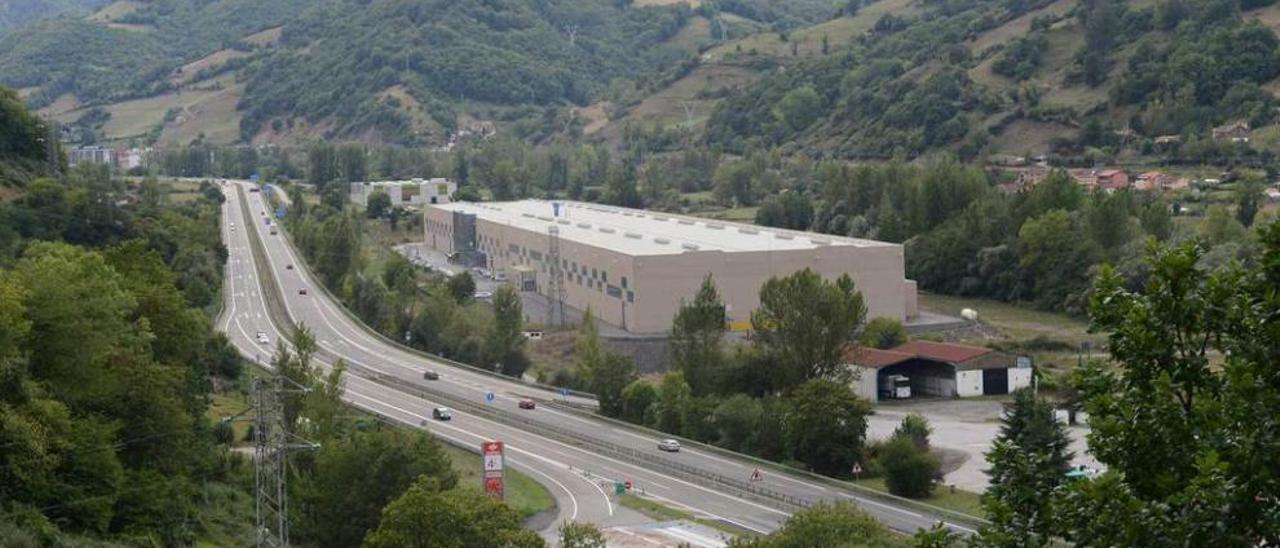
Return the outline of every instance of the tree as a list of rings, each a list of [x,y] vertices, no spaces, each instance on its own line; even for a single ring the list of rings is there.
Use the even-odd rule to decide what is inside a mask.
[[[934,487],[934,479],[937,475],[940,465],[937,459],[927,451],[919,448],[909,436],[895,436],[885,443],[878,454],[878,461],[885,474],[885,484],[891,494],[911,498],[926,498],[931,494]]]
[[[373,192],[368,196],[366,206],[366,216],[371,219],[383,218],[390,211],[392,206],[389,194],[383,191],[379,190]]]
[[[525,338],[523,332],[523,318],[522,305],[519,295],[511,285],[503,285],[496,290],[493,297],[494,323],[493,331],[489,338],[490,354],[502,373],[514,377],[520,377],[529,365],[528,359],[524,353]]]
[[[795,458],[803,462],[816,472],[828,475],[846,475],[851,469],[853,464],[862,460],[868,416],[873,412],[870,403],[858,397],[847,382],[820,378],[807,381],[793,389],[787,398],[791,408],[787,421],[792,446],[796,448]]]
[[[807,127],[820,115],[823,104],[823,98],[810,86],[801,86],[788,91],[779,101],[772,111],[775,120],[781,125],[792,131],[799,131]]]
[[[715,391],[719,381],[718,377],[725,364],[723,339],[726,329],[724,305],[712,278],[708,274],[691,302],[682,302],[673,320],[668,343],[672,358],[672,369],[681,372],[695,395],[704,395]]]
[[[314,470],[304,482],[302,498],[306,509],[302,531],[306,537],[330,546],[358,546],[367,533],[377,527],[386,507],[417,482],[428,481],[436,488],[452,488],[457,480],[448,456],[438,442],[428,433],[417,430],[377,428],[369,432],[351,431],[323,445],[315,457]]]
[[[1258,212],[1263,195],[1263,185],[1257,178],[1249,177],[1238,182],[1236,218],[1243,226],[1247,228],[1252,226]]]
[[[1280,310],[1274,288],[1280,285],[1280,224],[1273,223],[1258,230],[1263,251],[1253,267],[1229,266],[1212,273],[1198,267],[1205,250],[1194,242],[1168,246],[1153,245],[1149,250],[1150,276],[1141,291],[1130,291],[1112,268],[1103,268],[1091,300],[1092,329],[1107,333],[1114,367],[1090,366],[1082,372],[1078,385],[1091,420],[1090,452],[1109,469],[1106,498],[1096,496],[1086,484],[1070,491],[1069,502],[1083,505],[1067,518],[1073,524],[1085,513],[1113,512],[1107,518],[1154,527],[1162,538],[1189,545],[1247,545],[1280,540],[1280,521],[1277,517],[1275,471],[1280,468],[1280,440],[1271,434],[1280,430],[1280,385],[1275,384],[1274,351],[1280,343],[1273,319]],[[1058,531],[1067,541],[1088,544],[1097,542],[1065,527]],[[1135,530],[1127,527],[1115,531],[1114,535]]]
[[[623,409],[622,391],[636,378],[636,370],[635,363],[630,357],[610,352],[604,355],[602,361],[593,374],[590,389],[597,397],[601,413],[607,416],[614,417],[621,416]]]
[[[606,540],[602,532],[592,524],[583,522],[566,521],[560,527],[560,548],[606,548]]]
[[[588,386],[594,382],[594,375],[604,359],[605,351],[599,338],[598,328],[592,309],[588,306],[578,330],[578,335],[575,342],[574,357],[575,368],[578,376]]]
[[[454,300],[459,304],[465,304],[471,301],[475,297],[476,285],[469,271],[462,271],[450,277],[447,284],[448,289]]]
[[[516,511],[475,490],[463,488],[444,490],[430,478],[424,477],[419,479],[402,495],[386,506],[377,529],[369,533],[361,546],[368,548],[540,548],[546,545],[537,534],[521,527],[521,519]]]
[[[844,378],[849,374],[842,364],[842,355],[850,341],[855,340],[867,314],[861,293],[855,289],[852,279],[846,274],[834,283],[822,279],[820,275],[807,268],[790,276],[768,280],[760,289],[760,306],[751,316],[756,344],[776,369],[775,389],[786,390],[811,379],[826,378]]]
[[[1248,231],[1237,219],[1233,217],[1225,206],[1219,204],[1211,206],[1207,210],[1205,219],[1200,228],[1201,235],[1206,239],[1206,243],[1214,246],[1226,243],[1238,243],[1244,241],[1248,235]]]
[[[908,341],[907,332],[901,322],[892,318],[882,317],[877,317],[868,322],[859,341],[861,345],[879,349],[889,349],[904,344]]]
[[[986,472],[992,480],[984,496],[984,505],[993,525],[982,533],[992,544],[1011,546],[1044,546],[1050,543],[1055,531],[1052,497],[1055,489],[1064,482],[1071,463],[1070,440],[1062,426],[1055,418],[1053,407],[1026,389],[1016,391],[1013,408],[1002,417],[1001,431],[986,458],[992,467]]]
[[[814,213],[813,205],[810,200],[798,192],[791,191],[775,196],[771,196],[765,200],[757,211],[755,218],[755,223],[760,225],[799,230],[808,230],[811,226]]]
[[[623,403],[622,419],[637,424],[646,424],[646,415],[650,409],[658,400],[658,392],[651,381],[642,378],[634,381],[625,388],[622,395]]]
[[[1046,308],[1058,308],[1064,306],[1070,296],[1080,294],[1087,285],[1087,269],[1093,262],[1093,250],[1088,240],[1080,237],[1077,225],[1066,211],[1054,210],[1024,222],[1018,234],[1020,262],[1021,268],[1032,281],[1037,303]]]
[[[722,401],[714,412],[714,423],[718,429],[720,437],[716,444],[731,450],[750,454],[755,452],[755,444],[757,433],[760,428],[764,413],[764,408],[760,400],[744,394],[736,394]]]
[[[603,201],[609,204],[625,207],[638,208],[643,207],[643,201],[638,191],[636,169],[633,161],[625,161],[609,170],[606,180]]]
[[[893,435],[909,438],[921,450],[929,450],[929,437],[932,433],[932,429],[924,416],[913,412],[904,417],[900,424],[895,430]]]
[[[749,539],[737,538],[730,542],[732,548],[802,548],[819,547],[842,548],[889,548],[901,545],[899,539],[881,523],[851,503],[843,502],[834,504],[822,503],[796,513],[778,530],[766,536]]]
[[[657,428],[668,433],[678,434],[682,432],[685,415],[692,402],[693,397],[691,389],[681,372],[672,372],[664,375],[658,390],[659,397],[658,401]]]

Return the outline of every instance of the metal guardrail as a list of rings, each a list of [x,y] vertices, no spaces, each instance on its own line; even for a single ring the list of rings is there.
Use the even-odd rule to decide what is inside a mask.
[[[628,429],[641,434],[652,436],[656,439],[663,438],[677,438],[683,446],[695,448],[729,458],[745,461],[758,466],[793,476],[807,479],[886,503],[910,508],[914,510],[930,513],[965,525],[980,526],[989,525],[989,521],[981,517],[872,489],[868,487],[788,466],[784,464],[737,452],[713,445],[652,429],[648,427],[593,413],[587,413],[571,406],[565,406],[553,400],[548,400],[547,404],[553,408],[608,423],[613,426]]]
[[[528,432],[582,448],[660,473],[677,477],[713,489],[729,489],[739,496],[769,505],[785,511],[793,511],[813,506],[814,501],[785,494],[679,462],[651,453],[605,441],[571,430],[503,412],[485,404],[480,404],[443,392],[413,384],[402,379],[371,372],[354,366],[350,371],[358,370],[361,377],[402,392],[443,403],[473,415],[481,416]]]
[[[316,286],[329,298],[337,304],[336,308],[362,330],[388,344],[408,353],[427,359],[436,361],[508,382],[513,382],[541,390],[559,394],[560,387],[538,383],[531,383],[470,364],[460,362],[432,353],[408,346],[370,327],[360,318],[348,309],[337,296],[332,293],[322,282]],[[279,234],[293,253],[302,259],[295,267],[304,269],[312,279],[319,280],[308,264],[305,257],[293,244],[291,235],[284,225],[277,223],[280,229]],[[571,389],[569,395],[586,399],[597,399],[595,394]],[[242,190],[237,184],[237,188],[242,194]]]

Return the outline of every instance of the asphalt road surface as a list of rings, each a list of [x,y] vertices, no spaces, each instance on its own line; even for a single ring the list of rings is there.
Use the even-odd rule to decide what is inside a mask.
[[[277,286],[290,319],[311,329],[318,343],[317,359],[325,369],[340,357],[361,373],[346,376],[345,398],[353,405],[409,425],[424,427],[440,438],[474,447],[484,440],[504,440],[510,465],[526,472],[549,489],[557,501],[560,515],[545,533],[567,518],[606,526],[635,520],[619,507],[607,487],[615,481],[632,481],[634,488],[668,504],[763,534],[781,526],[793,507],[701,481],[712,475],[746,482],[760,464],[725,453],[687,447],[678,453],[659,453],[656,434],[542,404],[534,411],[517,408],[520,399],[533,398],[544,402],[566,399],[552,391],[460,367],[404,349],[368,332],[323,291],[282,233],[271,235],[266,225],[269,212],[260,193],[247,191],[249,182],[233,181],[225,187],[223,235],[229,250],[226,309],[219,325],[243,354],[267,364],[277,342],[284,339],[283,327],[272,323],[263,287]],[[751,487],[809,504],[824,501],[851,500],[892,528],[908,533],[941,522],[965,534],[973,530],[918,507],[859,493],[809,477],[768,470]],[[429,412],[442,401],[469,402],[483,412],[469,413],[455,407],[452,422],[432,421]],[[260,278],[249,238],[260,238],[272,279]],[[544,427],[594,441],[591,446],[540,433]],[[651,458],[651,462],[619,457],[618,450]],[[438,371],[439,381],[423,380],[425,370]],[[591,399],[568,397],[569,403],[592,404]],[[249,210],[242,209],[240,193],[248,198]],[[264,332],[270,343],[261,344],[256,333]],[[614,452],[600,450],[596,443],[608,445]]]

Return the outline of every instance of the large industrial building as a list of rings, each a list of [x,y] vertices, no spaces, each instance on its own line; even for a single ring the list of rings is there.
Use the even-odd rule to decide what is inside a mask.
[[[706,275],[712,275],[725,301],[727,320],[734,329],[749,328],[750,312],[758,306],[759,289],[771,277],[789,275],[807,267],[832,280],[848,272],[865,298],[869,318],[886,317],[902,321],[916,314],[916,283],[905,279],[903,250],[901,245],[577,202],[526,200],[513,202],[440,204],[425,206],[425,245],[448,255],[454,263],[503,273],[523,291],[534,291],[578,311],[589,308],[604,321],[634,333],[658,333],[667,331],[682,299],[691,299]]]

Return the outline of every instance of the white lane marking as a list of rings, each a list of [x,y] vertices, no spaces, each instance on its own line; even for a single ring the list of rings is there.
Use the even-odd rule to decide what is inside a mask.
[[[578,514],[579,506],[576,498],[569,488],[549,475],[537,470],[533,467],[527,468],[545,477],[565,492],[569,497],[573,506],[570,519],[576,519]],[[412,417],[425,421],[427,417],[419,414],[356,392],[346,392],[353,396],[365,399],[375,404],[394,409]],[[441,423],[434,426],[450,430],[469,436],[481,441],[488,441],[488,437],[469,432],[461,428]],[[609,516],[613,515],[612,506],[604,492],[597,487],[597,489],[605,500],[609,510]],[[507,449],[533,457],[537,456],[521,449],[507,445]],[[435,432],[436,435],[440,435],[461,444],[462,440]],[[376,411],[365,406],[370,411]]]
[[[631,465],[608,456],[595,453],[548,438],[538,438],[545,442],[563,447],[570,451],[581,453],[593,459],[609,461],[625,468],[633,469],[643,473],[648,473],[659,476],[694,489],[732,500],[736,503],[748,505],[764,511],[790,517],[790,513],[766,506],[693,483],[636,465]],[[486,423],[494,427],[502,428],[502,425],[491,420],[469,415],[474,421]],[[375,384],[375,386],[398,393],[411,398],[412,395],[402,393]],[[352,377],[347,380],[357,379],[367,383],[373,382],[359,377]]]
[[[917,518],[924,518],[921,514],[903,509],[890,505],[871,500],[866,498],[845,493],[839,493],[839,495],[865,504],[871,505],[899,513]]]

